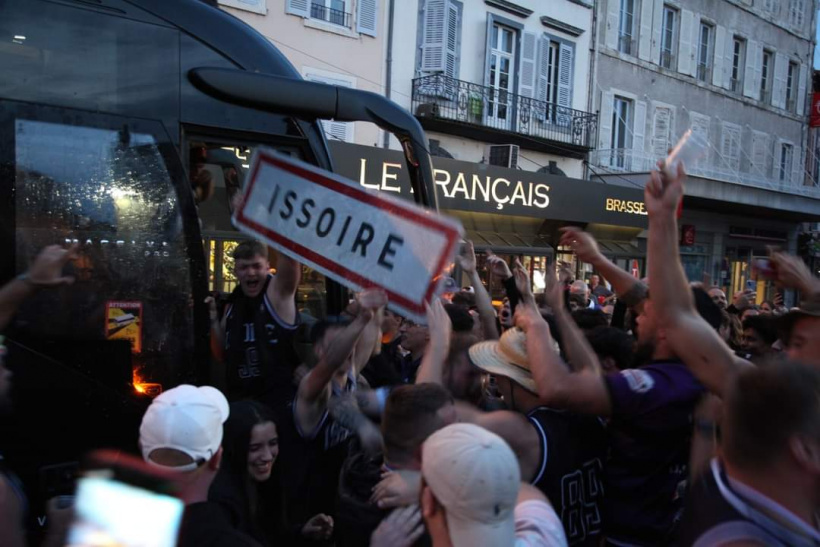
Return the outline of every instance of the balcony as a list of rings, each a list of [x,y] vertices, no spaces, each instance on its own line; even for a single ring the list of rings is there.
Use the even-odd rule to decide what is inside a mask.
[[[322,4],[312,3],[311,6],[311,19],[320,20],[347,28],[350,28],[351,14],[340,10],[329,8]]]
[[[820,187],[802,185],[799,181],[779,180],[779,170],[771,178],[757,168],[752,172],[746,172],[730,168],[724,163],[715,164],[703,158],[693,165],[687,166],[687,172],[690,176],[736,184],[784,193],[816,198],[820,198]],[[589,162],[600,176],[631,173],[646,173],[655,168],[660,157],[637,150],[627,149],[598,149],[590,154]]]
[[[438,74],[413,79],[412,110],[425,129],[453,134],[490,143],[507,144],[516,144],[529,149],[576,158],[583,158],[587,152],[593,148],[597,132],[597,115],[464,81]]]
[[[708,65],[699,63],[697,67],[697,80],[709,83],[712,77],[712,67]]]
[[[620,35],[618,39],[618,51],[625,54],[630,55],[637,55],[637,43],[635,39],[630,35]]]
[[[670,51],[662,51],[661,56],[660,63],[663,68],[670,69],[674,69],[676,65],[675,64],[675,58],[674,54]]]

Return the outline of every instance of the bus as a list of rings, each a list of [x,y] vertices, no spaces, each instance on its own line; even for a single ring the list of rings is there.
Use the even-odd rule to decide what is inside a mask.
[[[70,264],[75,283],[59,289],[40,292],[24,305],[7,333],[7,363],[13,372],[13,418],[0,418],[0,446],[6,465],[22,477],[32,502],[31,523],[43,525],[43,500],[69,491],[76,461],[90,448],[111,447],[135,450],[138,424],[151,395],[182,383],[209,383],[209,322],[204,298],[213,292],[228,293],[233,287],[230,251],[243,237],[231,226],[231,197],[239,190],[254,147],[264,145],[332,171],[333,163],[318,119],[368,120],[395,134],[402,143],[417,202],[435,207],[432,168],[424,135],[416,119],[382,96],[305,81],[272,43],[243,22],[203,0],[5,0],[0,6],[0,216],[0,284],[25,271],[38,250],[49,244],[79,244],[79,257]],[[306,269],[298,295],[300,312],[309,317],[338,314],[347,302],[343,288]]]

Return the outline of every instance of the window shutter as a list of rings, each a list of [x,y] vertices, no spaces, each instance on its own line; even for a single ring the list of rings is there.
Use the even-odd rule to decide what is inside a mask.
[[[489,13],[487,14],[486,29],[485,63],[484,85],[487,87],[491,87],[490,76],[490,66],[492,45],[493,20]]]
[[[457,79],[459,75],[458,72],[458,60],[460,52],[460,44],[458,38],[460,22],[458,9],[454,3],[448,0],[447,7],[446,32],[445,69],[444,71],[446,75]]]
[[[653,116],[651,149],[654,158],[662,158],[666,156],[671,145],[672,129],[672,112],[669,107],[661,106],[655,106]]]
[[[740,128],[737,126],[725,124],[722,129],[722,139],[721,148],[722,162],[723,166],[727,168],[734,173],[739,172],[740,146]]]
[[[681,10],[680,31],[680,38],[678,52],[678,71],[683,74],[691,75],[693,60],[691,56],[692,46],[692,30],[694,26],[694,14],[688,10]]]
[[[605,41],[606,46],[611,49],[617,50],[618,48],[620,13],[620,4],[621,0],[607,0],[606,36]]]
[[[639,165],[645,151],[645,141],[646,123],[647,103],[644,101],[635,101],[634,104],[635,105],[634,120],[632,132],[632,148],[637,154],[637,158],[633,158],[633,166]]]
[[[537,100],[546,103],[548,99],[547,93],[548,89],[549,69],[550,40],[543,36],[538,41],[537,85]],[[547,111],[551,109],[552,105],[542,105],[544,108],[538,110],[538,118],[542,121],[547,114]]]
[[[286,13],[297,15],[306,18],[310,17],[310,0],[286,0]]]
[[[357,15],[357,32],[371,36],[376,37],[377,33],[377,0],[358,0]]]
[[[755,75],[756,63],[760,63],[757,58],[757,43],[752,40],[748,40],[746,44],[746,48],[745,69],[743,79],[743,95],[750,98],[757,99],[759,95],[759,82],[755,86]]]
[[[803,116],[805,112],[805,106],[807,91],[806,76],[807,72],[805,64],[801,64],[799,67],[798,83],[796,101],[797,115]]]
[[[724,46],[726,38],[726,28],[718,25],[715,31],[713,51],[714,56],[712,78],[712,84],[716,86],[723,86],[724,75],[723,73],[725,69],[724,58]]]
[[[601,98],[599,121],[599,149],[612,149],[612,123],[614,99],[614,94],[609,91],[602,91]],[[608,164],[611,162],[605,162]]]
[[[571,109],[572,105],[572,86],[573,64],[574,50],[572,46],[562,43],[561,42],[559,52],[559,60],[558,79],[557,102],[559,107],[557,120],[559,126],[569,126],[572,118],[567,109]]]
[[[755,43],[754,55],[755,55],[754,84],[754,93],[753,98],[757,100],[763,99],[760,95],[762,78],[762,65],[764,52],[763,51],[763,43]]]
[[[804,186],[804,173],[802,151],[797,147],[792,147],[793,163],[793,168],[791,180],[791,186]]]
[[[653,0],[643,0],[641,4],[640,21],[640,30],[638,54],[640,59],[648,61],[651,60],[652,27],[653,7]]]
[[[663,0],[654,0],[654,8],[653,12],[652,29],[651,61],[658,63],[660,63],[660,55],[662,38],[663,14]],[[653,0],[643,0],[644,2],[651,3]]]
[[[774,79],[773,99],[772,104],[778,108],[785,108],[785,96],[786,82],[788,67],[788,58],[784,55],[777,52],[775,56]]]
[[[443,72],[445,68],[445,24],[447,1],[443,0],[426,0],[424,11],[424,23],[421,59],[421,72]]]
[[[711,120],[709,116],[690,111],[689,115],[690,125],[694,133],[702,137],[707,143],[711,143],[710,138],[710,128]],[[709,161],[708,160],[708,155],[711,151],[707,151],[707,157],[699,159],[695,162],[695,166],[699,166]],[[711,150],[712,145],[708,144]]]
[[[733,63],[733,56],[734,36],[732,32],[727,29],[726,38],[724,45],[724,74],[723,87],[726,89],[731,89],[731,79]]]
[[[768,178],[767,169],[766,170],[769,142],[769,138],[767,134],[754,131],[752,139],[752,175],[756,177]]]
[[[536,65],[537,63],[537,50],[538,38],[535,33],[528,32],[524,32],[522,38],[521,61],[521,67],[518,92],[522,97],[535,98],[537,79]]]

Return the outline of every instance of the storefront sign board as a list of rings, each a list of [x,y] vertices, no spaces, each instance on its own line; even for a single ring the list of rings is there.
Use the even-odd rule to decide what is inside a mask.
[[[352,181],[269,149],[261,148],[255,152],[243,190],[243,203],[234,213],[233,222],[238,229],[265,242],[274,248],[355,290],[376,287],[386,290],[390,302],[389,307],[401,314],[423,322],[426,303],[434,296],[438,277],[451,263],[463,233],[459,222],[400,199],[367,190]]]

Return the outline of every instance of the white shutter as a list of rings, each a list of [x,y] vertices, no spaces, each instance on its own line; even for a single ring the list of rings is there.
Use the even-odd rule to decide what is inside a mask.
[[[606,46],[611,49],[616,50],[618,49],[619,28],[620,16],[620,2],[623,0],[607,0],[606,36],[605,41]]]
[[[538,51],[537,74],[537,100],[545,104],[548,100],[549,67],[550,45],[550,40],[543,36],[537,41]],[[543,121],[548,112],[551,108],[551,104],[543,105],[543,109],[539,109],[538,114],[538,119]],[[550,116],[553,114],[550,111]]]
[[[725,27],[718,25],[716,28],[714,39],[713,54],[714,55],[712,77],[712,84],[716,86],[723,86],[725,65],[724,62],[724,46],[726,38],[726,31]]]
[[[424,24],[422,42],[421,65],[421,72],[444,72],[446,60],[445,49],[445,42],[446,38],[445,25],[447,4],[446,0],[426,0],[424,10]]]
[[[799,72],[796,101],[797,113],[798,116],[803,116],[805,112],[805,105],[807,92],[806,91],[807,84],[806,83],[806,78],[807,72],[805,64],[801,64],[799,67]]]
[[[710,128],[711,120],[709,116],[690,111],[689,114],[690,127],[694,133],[702,137],[710,149],[712,148],[710,137]],[[699,166],[708,162],[712,150],[708,150],[706,156],[695,161],[695,166]]]
[[[670,107],[664,106],[655,106],[654,108],[652,124],[651,149],[653,155],[653,159],[658,159],[666,156],[671,145],[672,131],[672,111]]]
[[[652,23],[652,36],[651,61],[658,63],[660,63],[662,37],[663,17],[663,0],[654,0],[653,18]],[[643,0],[644,2],[651,3],[653,0]]]
[[[740,167],[739,163],[740,157],[740,128],[732,124],[724,124],[722,128],[721,146],[722,166],[734,172],[738,172]]]
[[[537,81],[537,73],[536,69],[537,57],[537,49],[538,39],[536,34],[531,32],[524,32],[522,38],[521,61],[521,66],[519,84],[519,95],[529,98],[534,98]]]
[[[377,0],[358,0],[357,13],[357,32],[375,37],[377,36],[377,27],[378,23],[377,12]]]
[[[764,52],[762,43],[755,43],[755,59],[754,82],[755,85],[753,98],[760,100],[762,99],[761,94],[762,70],[763,58]]]
[[[292,14],[307,18],[310,17],[310,0],[286,0],[286,13]]]
[[[457,60],[459,53],[458,33],[459,27],[459,16],[458,9],[454,3],[448,0],[446,10],[445,33],[446,31],[445,44],[444,73],[448,76],[454,78],[458,78],[457,67]]]
[[[692,70],[693,60],[691,56],[692,46],[692,31],[694,24],[694,14],[688,10],[681,10],[680,33],[680,39],[678,51],[678,71],[683,74],[692,75]]]
[[[726,89],[731,89],[731,78],[733,66],[734,34],[727,30],[726,40],[724,46],[724,74],[723,87]]]
[[[571,46],[561,43],[559,51],[559,61],[558,78],[557,101],[559,107],[557,121],[560,126],[569,126],[572,118],[570,114],[566,109],[571,109],[572,105],[572,85],[573,63],[573,49]]]
[[[793,160],[793,166],[791,180],[791,185],[798,187],[804,185],[804,174],[805,176],[802,152],[797,146],[793,146],[792,150]]]
[[[773,97],[772,104],[778,108],[785,108],[785,95],[788,66],[788,58],[784,55],[777,52],[775,56]]]
[[[752,177],[768,178],[768,174],[766,168],[769,143],[769,138],[767,134],[761,132],[755,131],[752,137]]]
[[[642,159],[645,151],[645,141],[646,123],[647,105],[645,101],[634,101],[635,109],[632,133],[632,148],[637,154],[637,158],[633,158],[633,166],[638,165]]]
[[[652,23],[653,0],[642,0],[641,4],[640,21],[640,30],[638,54],[640,59],[648,61],[651,60]]]
[[[612,148],[612,123],[614,99],[614,94],[609,91],[602,91],[599,118],[599,149],[608,149]]]
[[[493,21],[488,12],[486,23],[486,42],[484,56],[485,54],[485,64],[484,85],[491,88],[490,73],[491,51],[494,44],[492,44],[493,28]]]
[[[757,58],[758,50],[756,41],[748,40],[746,44],[746,50],[745,69],[743,79],[743,95],[750,98],[756,99],[759,95],[759,82],[755,86],[755,78],[756,66],[761,60]]]

